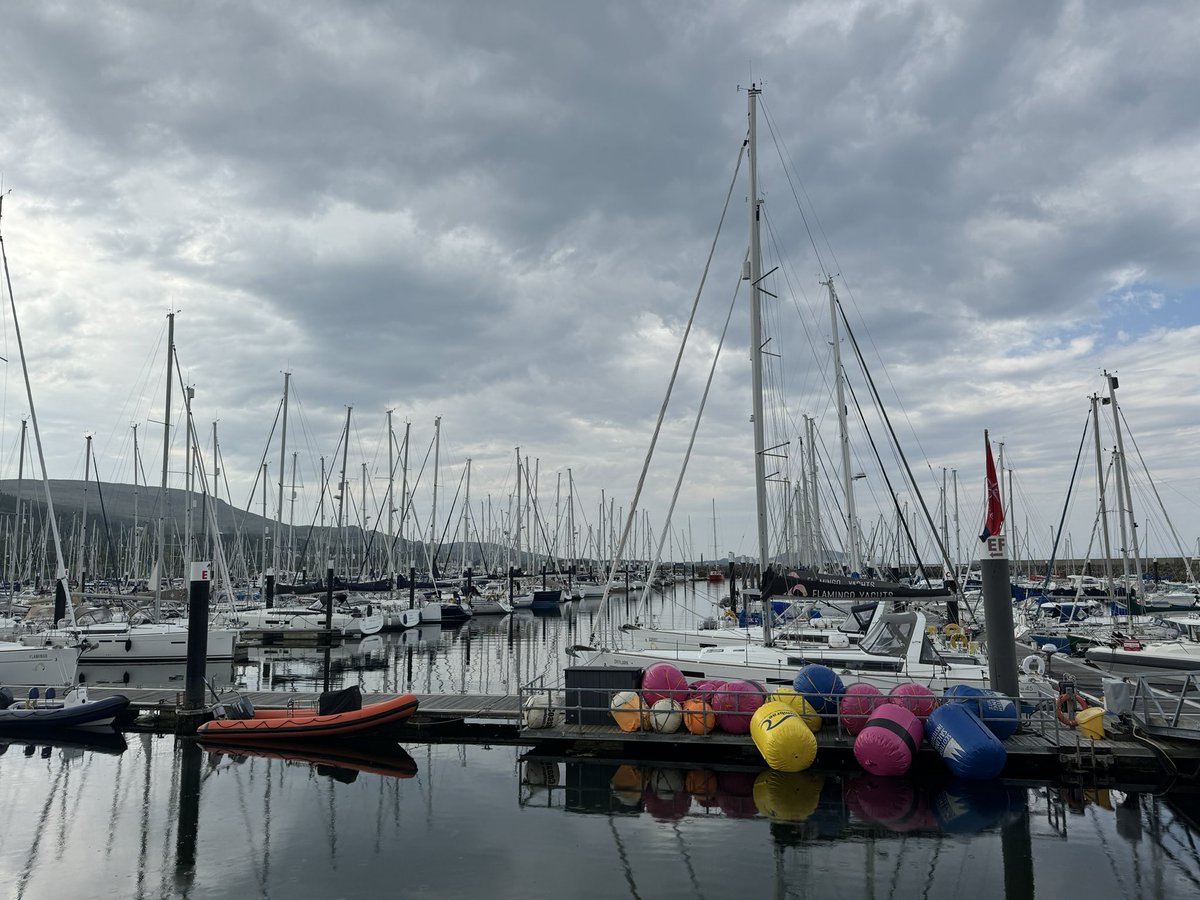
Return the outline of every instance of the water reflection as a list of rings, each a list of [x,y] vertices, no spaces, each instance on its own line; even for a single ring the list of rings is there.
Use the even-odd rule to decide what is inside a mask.
[[[330,650],[329,688],[337,689],[356,682],[365,692],[472,693],[515,693],[518,684],[556,673],[573,660],[565,652],[571,645],[588,641],[593,631],[614,631],[620,624],[638,617],[637,603],[617,595],[601,615],[598,597],[565,603],[545,614],[524,608],[504,617],[476,617],[457,627],[434,625],[347,641]],[[248,690],[324,690],[324,651],[316,648],[267,646],[248,648],[235,664],[210,664],[207,675],[219,687],[232,683]],[[681,584],[651,598],[650,609],[662,625],[693,625],[698,619],[714,613],[722,587],[700,583]],[[83,663],[79,669],[87,683],[126,685],[133,687],[183,687],[184,666]]]
[[[78,680],[83,684],[106,686],[157,687],[184,689],[186,664],[182,661],[175,663],[88,662],[84,659],[80,661],[78,668]],[[207,681],[219,690],[234,683],[235,675],[232,661],[210,662],[206,665],[205,676]]]
[[[950,834],[967,834],[993,829],[1026,814],[1027,789],[1000,781],[980,782],[951,779],[935,782],[882,777],[865,773],[812,772],[786,773],[755,769],[691,769],[599,761],[560,761],[530,756],[521,763],[522,804],[557,806],[568,812],[610,815],[649,815],[657,821],[671,821],[691,815],[765,820],[790,825],[813,824],[797,833],[806,836],[840,837],[887,832],[899,834],[923,831]],[[556,789],[562,793],[557,803],[551,798]]]
[[[201,739],[199,746],[209,754],[209,766],[215,770],[220,770],[226,761],[233,765],[243,765],[251,760],[279,760],[289,764],[309,767],[318,775],[348,784],[353,783],[360,773],[379,775],[393,778],[413,778],[417,772],[417,763],[403,748],[393,742],[373,742],[357,744],[344,744],[336,742],[312,743],[292,742],[276,747],[247,747]]]
[[[1144,793],[1025,784],[887,779],[835,770],[784,774],[750,768],[688,768],[520,755],[515,749],[460,746],[303,747],[251,750],[138,735],[125,746],[84,748],[71,741],[14,741],[0,755],[0,896],[180,897],[184,896],[365,897],[406,893],[442,896],[536,897],[685,896],[925,896],[1142,897],[1194,896],[1200,880],[1194,794],[1168,800]]]

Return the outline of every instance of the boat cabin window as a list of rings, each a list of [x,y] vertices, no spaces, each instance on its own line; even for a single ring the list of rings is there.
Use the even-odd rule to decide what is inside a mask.
[[[911,642],[917,619],[914,613],[886,614],[877,628],[862,641],[862,648],[872,654],[901,657],[905,655]]]
[[[928,635],[923,635],[919,660],[922,664],[939,665],[946,665],[945,661],[929,639]]]
[[[838,630],[848,634],[863,633],[867,631],[869,625],[878,609],[878,604],[874,603],[853,605]]]

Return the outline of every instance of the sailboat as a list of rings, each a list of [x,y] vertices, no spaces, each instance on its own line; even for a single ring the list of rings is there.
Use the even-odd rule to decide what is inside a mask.
[[[790,684],[798,666],[821,661],[883,687],[914,679],[933,687],[959,683],[987,686],[989,676],[986,660],[976,652],[948,654],[935,647],[927,631],[928,621],[923,610],[879,611],[855,647],[847,634],[810,645],[776,646],[772,636],[771,599],[777,595],[819,598],[891,600],[897,598],[951,596],[949,587],[919,588],[879,579],[796,570],[780,573],[772,567],[768,541],[762,372],[761,283],[763,278],[760,247],[761,204],[757,185],[756,116],[759,87],[748,88],[748,162],[750,207],[750,239],[745,278],[750,284],[753,416],[760,591],[763,613],[763,643],[743,641],[699,647],[649,648],[641,650],[574,648],[588,665],[643,668],[661,660],[673,663],[689,678],[736,678],[757,680],[767,684]],[[846,481],[852,569],[857,573],[861,567],[857,555],[848,450],[843,422],[842,431],[844,477]],[[840,363],[834,356],[838,372],[839,406],[845,409],[841,394]],[[836,308],[836,298],[829,280],[831,307]]]
[[[74,684],[81,649],[77,642],[32,646],[20,642],[0,641],[0,684],[51,686]],[[22,338],[16,310],[5,246],[0,231],[0,250],[23,374],[47,506],[47,520],[51,530],[57,563],[55,586],[54,616],[56,621],[68,615],[73,622],[74,617],[61,541],[51,495]],[[0,221],[4,197],[0,193]]]
[[[188,624],[161,619],[161,596],[163,579],[156,576],[165,570],[165,500],[159,504],[158,549],[155,567],[155,602],[153,614],[135,609],[126,614],[114,615],[108,610],[92,611],[64,626],[22,637],[22,642],[34,644],[78,643],[88,663],[185,663],[187,656]],[[233,659],[238,629],[209,621],[206,654],[207,661],[225,661]],[[175,363],[174,344],[174,312],[168,315],[167,377],[162,490],[166,496],[170,437],[172,372]],[[186,429],[190,460],[192,440],[191,388],[188,388]]]

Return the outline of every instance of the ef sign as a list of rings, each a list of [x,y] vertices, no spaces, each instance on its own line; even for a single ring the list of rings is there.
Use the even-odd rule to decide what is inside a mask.
[[[988,557],[994,559],[1003,559],[1007,558],[1006,537],[998,534],[989,536],[985,542],[986,552]]]
[[[211,566],[209,562],[192,562],[190,569],[190,581],[210,581],[210,570]]]

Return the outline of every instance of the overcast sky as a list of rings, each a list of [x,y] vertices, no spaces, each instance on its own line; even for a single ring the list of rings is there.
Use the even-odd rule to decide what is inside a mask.
[[[412,467],[419,467],[442,416],[441,477],[452,496],[470,456],[472,502],[505,506],[514,487],[513,447],[539,462],[541,504],[552,517],[557,476],[571,468],[587,526],[596,527],[601,493],[627,509],[747,128],[745,85],[761,80],[760,185],[769,226],[763,237],[770,342],[768,443],[793,442],[767,469],[791,477],[803,415],[817,417],[824,458],[838,454],[827,298],[820,282],[830,272],[932,512],[945,468],[958,471],[963,554],[972,553],[982,519],[983,429],[1004,443],[1016,490],[1014,521],[1043,555],[1062,509],[1092,394],[1114,370],[1125,417],[1185,547],[1194,554],[1200,532],[1200,318],[1199,19],[1189,2],[549,3],[32,3],[7,5],[0,69],[0,166],[6,191],[3,231],[51,477],[82,478],[84,433],[92,433],[102,479],[132,481],[132,424],[137,423],[147,478],[157,483],[161,462],[166,312],[177,309],[176,344],[206,447],[216,418],[232,501],[244,506],[265,451],[272,483],[278,480],[278,435],[267,445],[286,370],[293,373],[288,448],[298,453],[299,522],[311,519],[322,453],[332,465],[347,406],[354,406],[347,478],[356,504],[365,461],[373,520],[386,490],[386,409],[412,424]],[[715,499],[718,553],[756,553],[746,290],[741,290],[675,519],[677,533],[711,558]],[[659,528],[747,247],[747,189],[742,165],[643,504]],[[20,418],[28,411],[9,312],[4,314],[3,476],[15,477]],[[860,515],[868,537],[893,507],[860,422],[852,429]],[[1149,557],[1176,551],[1131,444],[1139,534]],[[1075,556],[1085,553],[1097,505],[1091,433],[1067,523]],[[843,335],[843,359],[862,405],[869,393]],[[873,438],[885,443],[877,412],[866,412]],[[416,513],[429,517],[427,472]],[[1106,407],[1102,443],[1115,442]],[[184,468],[177,434],[172,469]]]

